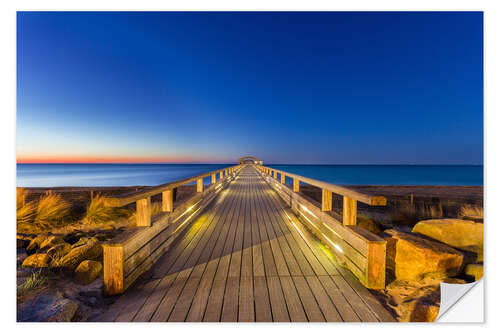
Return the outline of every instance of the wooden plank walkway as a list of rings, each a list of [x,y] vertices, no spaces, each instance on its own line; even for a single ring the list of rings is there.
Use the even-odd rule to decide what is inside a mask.
[[[311,234],[304,228],[291,211],[251,165],[243,168],[236,178],[183,233],[165,255],[140,279],[111,305],[97,321],[191,321],[198,322],[205,321],[282,322],[395,321],[391,315],[349,271],[336,264],[332,254]]]

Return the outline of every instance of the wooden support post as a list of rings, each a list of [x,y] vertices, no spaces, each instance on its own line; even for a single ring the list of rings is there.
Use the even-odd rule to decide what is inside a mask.
[[[281,175],[281,184],[285,184],[285,176],[286,178],[285,173],[282,172]]]
[[[348,225],[355,226],[356,224],[357,212],[357,200],[344,196],[343,199],[343,225],[347,226]]]
[[[163,192],[162,193],[162,206],[161,208],[162,212],[172,212],[173,210],[173,190],[167,190]]]
[[[367,243],[367,257],[365,273],[366,275],[366,287],[372,289],[385,289],[386,256],[386,241],[382,241],[372,242],[373,241]]]
[[[300,181],[299,180],[294,178],[293,181],[293,191],[295,192],[299,192]]]
[[[203,192],[203,178],[198,178],[197,181],[197,192]]]
[[[326,190],[327,189],[322,189],[322,211],[331,211],[332,209],[332,191]]]
[[[124,261],[123,250],[123,246],[120,244],[103,244],[103,261],[104,267],[103,271],[104,281],[104,292],[107,296],[120,294],[124,292],[124,274],[123,265]]]
[[[277,179],[277,171],[274,171],[274,175],[273,178],[276,179]]]
[[[151,226],[151,198],[149,197],[145,199],[136,200],[136,226]]]
[[[215,184],[216,182],[216,175],[217,174],[213,173],[211,175],[211,180],[212,184]]]
[[[220,171],[219,179],[221,179],[219,180],[223,179],[223,171]]]

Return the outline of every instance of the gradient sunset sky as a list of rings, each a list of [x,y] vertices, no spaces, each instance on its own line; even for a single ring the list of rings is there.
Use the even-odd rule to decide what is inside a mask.
[[[244,155],[256,155],[268,163],[374,164],[483,164],[483,13],[257,13],[110,13],[20,12],[17,16],[17,157],[19,162],[232,162]]]

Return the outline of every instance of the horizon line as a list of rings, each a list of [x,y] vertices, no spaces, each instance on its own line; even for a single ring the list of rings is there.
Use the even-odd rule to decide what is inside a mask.
[[[273,165],[302,166],[484,166],[484,163],[481,164],[449,163],[381,163],[313,163],[266,163],[262,165],[273,166]],[[91,164],[100,164],[104,165],[109,164],[124,164],[135,165],[142,164],[151,165],[174,164],[194,164],[192,165],[201,164],[217,165],[234,164],[238,164],[238,162],[167,162],[28,162],[16,161],[16,164]]]

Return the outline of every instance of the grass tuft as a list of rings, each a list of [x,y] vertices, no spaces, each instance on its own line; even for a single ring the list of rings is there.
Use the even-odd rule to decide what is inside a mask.
[[[62,224],[64,220],[70,213],[70,204],[64,200],[60,194],[56,194],[51,191],[47,191],[40,199],[37,206],[36,213],[35,224],[43,228],[47,228],[58,225]]]
[[[16,210],[16,218],[18,225],[26,225],[31,224],[35,220],[36,214],[36,206],[35,202],[27,202],[27,196],[29,195],[29,191],[23,188],[16,188],[16,199],[17,203]]]
[[[42,270],[35,270],[31,272],[31,273],[27,278],[21,288],[25,290],[25,291],[30,290],[36,289],[44,285],[47,281],[47,277],[43,274]]]
[[[468,204],[461,207],[460,212],[462,216],[477,218],[484,218],[484,211],[483,207],[478,206],[474,206]]]
[[[106,207],[105,205],[106,197],[99,194],[92,198],[90,203],[87,208],[86,213],[83,219],[83,223],[88,224],[97,224],[106,222],[129,216],[128,215],[128,210],[123,208],[115,207]]]
[[[34,221],[36,213],[36,205],[32,202],[27,202],[27,196],[29,195],[29,191],[24,188],[16,188],[16,218],[18,223],[21,224],[31,223]]]
[[[29,190],[26,189],[21,187],[17,187],[19,188],[16,188],[16,195],[17,207],[18,209],[26,204],[26,200],[29,194]]]

